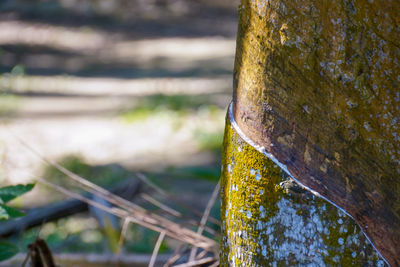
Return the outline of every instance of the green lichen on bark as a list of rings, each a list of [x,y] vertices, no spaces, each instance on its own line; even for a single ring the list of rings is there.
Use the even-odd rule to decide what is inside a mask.
[[[378,254],[352,219],[340,210],[326,201],[316,197],[296,184],[283,173],[281,169],[265,156],[244,141],[235,131],[228,120],[226,125],[222,163],[222,201],[221,214],[222,228],[221,251],[221,266],[302,266],[306,265],[317,266],[385,266],[384,260],[379,259]]]

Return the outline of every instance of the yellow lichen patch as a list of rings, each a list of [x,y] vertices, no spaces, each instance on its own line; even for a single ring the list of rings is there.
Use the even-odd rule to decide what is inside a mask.
[[[290,39],[289,40],[289,35],[288,30],[289,32],[288,25],[285,23],[283,23],[280,29],[280,41],[282,45],[284,45],[288,43]]]

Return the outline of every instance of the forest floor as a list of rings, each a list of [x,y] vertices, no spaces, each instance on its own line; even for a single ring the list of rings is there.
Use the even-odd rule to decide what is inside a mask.
[[[32,182],[39,177],[48,178],[51,168],[19,141],[19,137],[46,158],[65,164],[78,173],[83,167],[115,166],[129,173],[144,172],[158,184],[200,210],[204,208],[219,177],[219,164],[225,112],[231,97],[232,75],[235,47],[236,17],[236,4],[226,0],[216,4],[205,1],[148,1],[154,5],[139,5],[144,1],[135,1],[138,5],[129,13],[119,0],[121,6],[107,7],[93,1],[82,1],[82,6],[69,4],[70,1],[39,1],[34,5],[28,1],[17,4],[7,0],[0,8],[0,90],[0,185]],[[52,192],[36,189],[13,204],[26,208],[45,204],[61,198]],[[65,178],[60,178],[57,182],[62,185]]]

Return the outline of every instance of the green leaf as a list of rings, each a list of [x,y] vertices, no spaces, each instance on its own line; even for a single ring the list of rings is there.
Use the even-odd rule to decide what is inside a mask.
[[[6,220],[8,219],[20,217],[25,215],[26,214],[14,208],[1,204],[0,205],[0,220]]]
[[[0,261],[3,261],[12,257],[16,254],[18,253],[19,249],[15,245],[5,242],[0,241]]]
[[[0,188],[0,198],[4,204],[15,198],[20,196],[25,193],[31,191],[34,186],[34,184],[28,184],[24,185],[16,185],[4,187]]]

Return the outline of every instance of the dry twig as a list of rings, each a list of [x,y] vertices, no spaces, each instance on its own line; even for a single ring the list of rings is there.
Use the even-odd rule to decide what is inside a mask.
[[[164,240],[165,234],[165,232],[161,232],[154,248],[151,259],[149,265],[149,267],[153,267],[157,257],[159,249],[163,240]]]
[[[202,212],[197,210],[192,207],[190,207],[185,203],[181,201],[163,189],[152,182],[147,176],[142,173],[136,173],[136,177],[137,177],[143,182],[151,187],[155,190],[160,194],[164,196],[170,200],[182,206],[188,210],[196,215],[201,217],[203,214]],[[210,216],[209,221],[216,225],[220,226],[220,221]]]
[[[202,235],[203,232],[205,228],[211,210],[218,196],[218,195],[220,188],[220,180],[215,187],[210,199],[209,200],[201,220],[200,225],[198,229],[197,234]],[[189,259],[189,263],[190,262],[194,261],[197,251],[197,246],[194,246],[191,251]]]
[[[175,210],[160,202],[154,198],[147,194],[143,193],[139,196],[141,197],[145,200],[157,207],[158,207],[163,210],[172,215],[178,217],[183,217],[183,215],[179,212]]]
[[[121,254],[122,250],[122,248],[125,238],[128,228],[130,221],[127,217],[124,221],[121,232],[119,241],[118,245],[118,249],[119,255]]]
[[[187,247],[181,246],[175,251],[175,252],[168,260],[163,266],[164,267],[169,267],[173,265],[178,259],[182,257],[182,256],[187,249]]]

